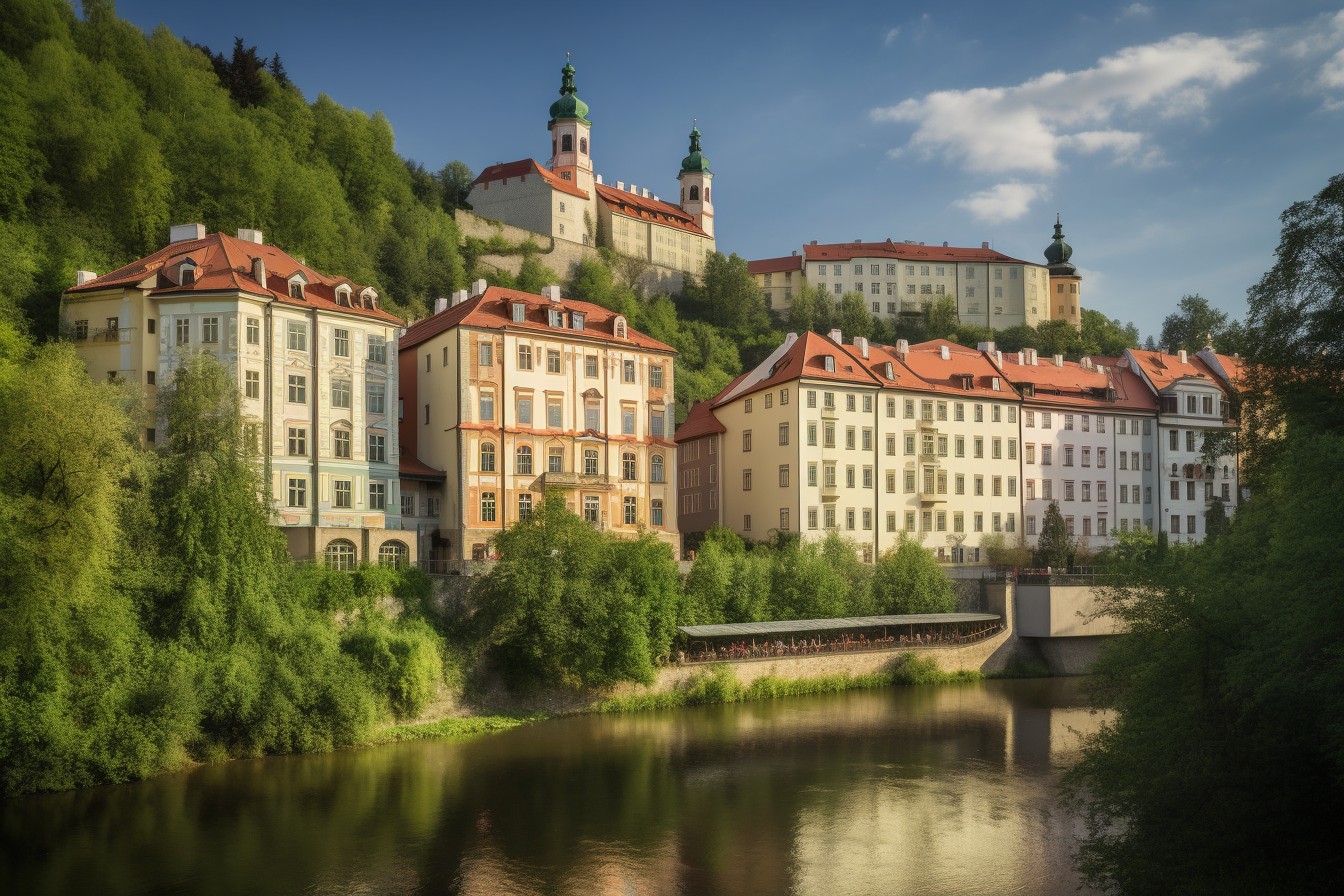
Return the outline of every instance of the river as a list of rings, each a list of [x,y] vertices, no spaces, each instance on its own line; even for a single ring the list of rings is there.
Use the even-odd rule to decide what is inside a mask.
[[[1099,724],[1082,700],[1077,679],[1053,679],[885,689],[634,715],[566,717],[464,742],[421,741],[325,755],[271,758],[207,766],[137,784],[15,799],[3,806],[0,891],[15,894],[188,894],[733,894],[1073,894],[1079,884],[1068,859],[1079,824],[1058,805],[1057,784],[1083,732]]]

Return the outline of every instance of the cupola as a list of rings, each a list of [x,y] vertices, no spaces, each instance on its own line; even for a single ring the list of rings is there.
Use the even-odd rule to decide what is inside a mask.
[[[1054,235],[1052,243],[1045,249],[1044,254],[1051,272],[1055,274],[1075,274],[1076,268],[1069,262],[1073,249],[1065,242],[1061,223],[1057,213],[1057,221],[1054,227]]]

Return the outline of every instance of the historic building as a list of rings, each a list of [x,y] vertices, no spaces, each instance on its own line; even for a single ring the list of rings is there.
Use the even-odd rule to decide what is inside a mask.
[[[543,296],[476,283],[439,304],[435,314],[412,325],[400,339],[401,430],[414,462],[403,462],[403,493],[414,510],[424,558],[440,562],[488,557],[492,537],[533,511],[548,489],[561,489],[571,510],[599,528],[633,536],[646,529],[676,549],[679,543],[675,498],[676,453],[672,435],[675,350],[632,329],[623,316],[592,304],[561,298],[559,287],[547,287]]]
[[[689,150],[678,171],[679,196],[676,202],[664,201],[649,189],[619,181],[608,185],[595,171],[592,154],[592,125],[587,104],[579,98],[574,81],[575,69],[567,62],[562,71],[561,96],[549,108],[550,156],[544,166],[530,158],[486,167],[473,183],[468,200],[477,215],[549,237],[588,246],[608,246],[625,254],[644,259],[657,269],[668,288],[679,288],[684,275],[700,273],[706,255],[714,251],[713,173],[701,147],[701,132],[692,128]]]
[[[415,559],[414,545],[401,537],[397,433],[388,404],[398,391],[396,364],[400,319],[380,308],[378,293],[342,277],[321,274],[263,240],[260,230],[240,230],[236,239],[195,224],[173,227],[166,248],[101,277],[83,270],[62,300],[62,322],[93,377],[119,378],[142,386],[146,400],[143,439],[149,445],[164,441],[163,423],[156,410],[157,389],[170,382],[174,369],[193,353],[210,353],[227,365],[237,379],[245,425],[245,441],[262,467],[276,524],[284,529],[295,558],[322,558],[344,568],[361,561]]]
[[[683,538],[683,550],[693,550],[704,533],[720,522],[719,509],[721,485],[718,473],[724,427],[713,414],[711,401],[701,401],[693,405],[685,421],[676,429],[675,440],[677,444],[678,460],[677,466],[678,526]]]
[[[1044,253],[1047,260],[1049,275],[1047,310],[1046,315],[1049,319],[1066,320],[1077,330],[1081,330],[1081,300],[1082,278],[1070,260],[1073,250],[1064,240],[1063,230],[1057,214],[1053,240]]]

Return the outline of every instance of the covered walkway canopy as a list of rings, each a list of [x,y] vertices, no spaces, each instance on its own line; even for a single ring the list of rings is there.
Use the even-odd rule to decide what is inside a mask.
[[[963,624],[968,623],[992,623],[1000,621],[999,615],[978,613],[947,613],[856,617],[689,626],[679,626],[678,630],[688,638],[697,639],[722,638],[746,638],[773,635],[798,635],[817,632],[838,632],[850,630],[868,630],[889,627]]]

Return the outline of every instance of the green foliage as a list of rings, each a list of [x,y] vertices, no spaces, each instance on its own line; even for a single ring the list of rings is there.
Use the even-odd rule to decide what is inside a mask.
[[[172,222],[201,221],[213,232],[260,227],[270,241],[317,268],[377,286],[389,310],[409,315],[424,313],[429,300],[462,285],[465,279],[451,209],[461,205],[470,172],[457,162],[436,175],[421,175],[394,152],[392,126],[381,116],[344,109],[323,95],[310,105],[289,81],[277,57],[268,64],[239,39],[229,60],[185,43],[161,26],[150,35],[117,18],[112,3],[85,3],[83,21],[61,0],[30,0],[5,4],[5,52],[0,58],[0,227],[0,261],[5,262],[4,304],[23,310],[38,336],[55,335],[61,291],[71,285],[76,268],[108,271],[162,247]]]
[[[1058,569],[1067,569],[1075,552],[1076,546],[1073,538],[1069,535],[1057,501],[1051,501],[1044,516],[1035,552],[1035,561],[1037,566]]]
[[[860,337],[869,338],[873,335],[874,318],[862,293],[852,292],[844,294],[835,312],[833,325],[840,329],[846,338]]]
[[[552,491],[529,520],[521,520],[495,538],[495,548],[502,559],[474,588],[485,639],[500,668],[514,685],[605,686],[624,680],[651,682],[655,657],[666,652],[671,641],[678,602],[679,576],[670,549],[648,533],[633,541],[598,531],[566,508],[562,494]]]
[[[370,740],[370,744],[383,744],[425,739],[465,740],[486,734],[500,732],[532,722],[543,721],[547,718],[544,714],[539,713],[526,716],[481,716],[443,719],[438,721],[415,725],[394,726],[382,730]]]
[[[901,532],[897,545],[880,556],[874,568],[872,580],[872,589],[876,612],[883,615],[893,615],[956,612],[957,600],[951,582],[930,551]]]
[[[1339,806],[1344,770],[1344,671],[1339,652],[1344,626],[1334,583],[1338,580],[1337,546],[1344,529],[1344,480],[1319,474],[1344,461],[1344,438],[1334,432],[1291,437],[1255,499],[1241,506],[1227,531],[1205,544],[1162,546],[1145,535],[1126,544],[1125,557],[1112,561],[1121,583],[1107,596],[1104,609],[1129,627],[1094,668],[1094,697],[1117,713],[1087,744],[1070,782],[1075,801],[1085,812],[1088,834],[1082,845],[1081,868],[1092,882],[1124,892],[1333,892],[1342,884],[1331,827],[1319,823]]]
[[[1207,299],[1196,294],[1183,296],[1178,303],[1178,310],[1164,319],[1159,342],[1170,354],[1183,349],[1193,354],[1205,347],[1211,337],[1216,339],[1225,329],[1228,315],[1211,307]]]
[[[686,317],[712,324],[731,338],[743,340],[771,331],[770,321],[762,290],[748,271],[746,260],[734,254],[728,257],[716,252],[706,256],[701,282],[686,285],[680,308]]]
[[[956,337],[958,327],[960,322],[955,299],[951,296],[944,296],[935,303],[928,306],[925,312],[926,339],[952,339]]]
[[[1108,319],[1100,311],[1084,308],[1081,312],[1081,330],[1082,354],[1106,357],[1119,357],[1127,349],[1139,347],[1139,329],[1132,323],[1122,324],[1119,319]]]
[[[1022,536],[1017,536],[1011,541],[1002,533],[988,533],[981,537],[980,546],[990,566],[1022,568],[1033,564],[1033,550],[1026,546]]]

